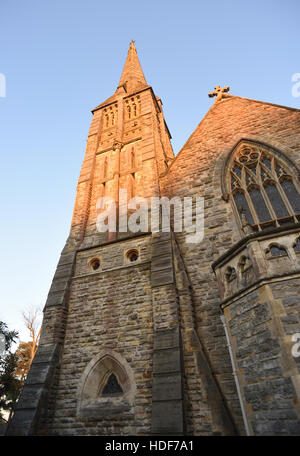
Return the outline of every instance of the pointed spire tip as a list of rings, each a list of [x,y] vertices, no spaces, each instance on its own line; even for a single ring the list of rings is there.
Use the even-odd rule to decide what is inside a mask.
[[[130,51],[131,50],[136,51],[135,40],[131,39],[129,50]]]
[[[131,39],[130,45],[125,63],[121,77],[118,87],[124,86],[127,93],[132,92],[138,88],[142,87],[147,85],[147,83],[140,64],[137,53],[135,45],[135,40]]]

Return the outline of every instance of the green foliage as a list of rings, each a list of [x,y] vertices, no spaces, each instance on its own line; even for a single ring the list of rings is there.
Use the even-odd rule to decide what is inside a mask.
[[[0,422],[4,419],[3,414],[4,410],[11,412],[18,398],[22,384],[21,380],[17,377],[16,372],[18,360],[17,355],[11,352],[11,346],[19,334],[15,331],[9,331],[7,325],[3,322],[0,321],[0,334],[4,335],[5,342],[4,347],[4,351],[0,353]]]
[[[4,336],[5,340],[5,350],[6,352],[10,351],[12,343],[15,342],[16,338],[18,337],[18,333],[15,331],[9,331],[7,326],[4,322],[0,321],[0,334],[2,334]],[[1,352],[0,355],[1,357]]]

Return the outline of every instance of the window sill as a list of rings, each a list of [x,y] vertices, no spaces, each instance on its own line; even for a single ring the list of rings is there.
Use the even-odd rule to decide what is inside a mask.
[[[91,402],[85,405],[82,405],[78,412],[77,417],[95,418],[105,418],[108,416],[112,416],[122,414],[128,412],[132,409],[132,405],[130,404],[128,400],[115,397],[112,397],[108,399],[99,399]]]

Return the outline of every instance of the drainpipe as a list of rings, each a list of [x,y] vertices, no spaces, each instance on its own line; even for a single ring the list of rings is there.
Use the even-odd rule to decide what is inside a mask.
[[[238,378],[237,373],[235,366],[235,363],[229,337],[228,330],[225,317],[226,316],[222,315],[220,317],[224,327],[225,333],[231,361],[232,366],[233,374],[235,380],[237,391],[243,418],[246,433],[247,437],[251,435],[249,426],[246,415],[244,403],[242,399],[241,391]]]

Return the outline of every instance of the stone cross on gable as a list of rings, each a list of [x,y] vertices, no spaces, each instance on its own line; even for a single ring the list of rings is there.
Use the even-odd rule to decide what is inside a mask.
[[[207,95],[212,98],[212,97],[216,97],[216,101],[219,100],[221,100],[224,93],[229,91],[231,87],[227,86],[223,88],[222,88],[218,85],[213,89],[215,90],[211,92]]]

